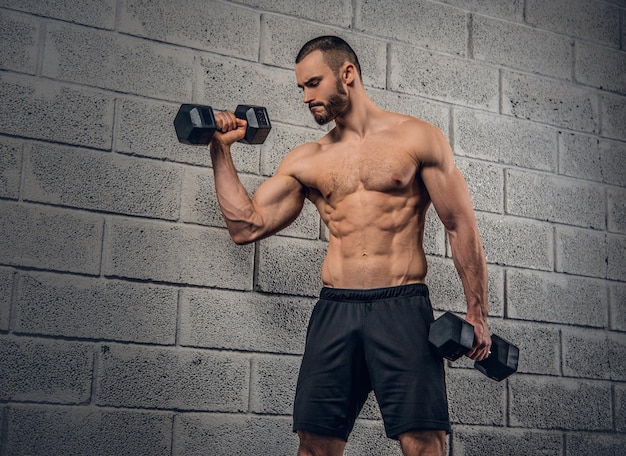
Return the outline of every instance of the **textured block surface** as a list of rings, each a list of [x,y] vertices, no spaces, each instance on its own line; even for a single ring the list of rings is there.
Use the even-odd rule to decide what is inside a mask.
[[[180,104],[204,104],[219,112],[247,103],[266,107],[273,127],[264,145],[231,147],[233,162],[246,192],[253,197],[291,150],[329,134],[336,124],[317,125],[304,101],[294,73],[296,54],[307,39],[326,34],[342,36],[357,51],[366,93],[379,108],[416,117],[442,130],[468,186],[488,266],[489,330],[520,347],[519,371],[499,383],[480,374],[466,356],[446,365],[453,433],[447,438],[447,456],[549,456],[616,455],[626,446],[626,131],[626,2],[622,0],[338,0],[179,0],[0,0],[0,455],[296,455],[299,440],[290,427],[295,387],[309,319],[322,285],[319,275],[331,236],[317,209],[338,224],[342,201],[315,205],[307,199],[298,218],[279,234],[248,245],[236,246],[228,233],[216,195],[213,165],[208,147],[180,144],[172,124]],[[434,207],[426,209],[422,246],[428,261],[427,281],[435,317],[448,310],[463,316],[474,293],[464,289],[459,273],[473,283],[460,246],[450,240],[463,226],[445,228]],[[399,443],[386,437],[381,413],[372,391],[346,444],[346,456],[399,456]],[[433,154],[413,156],[419,172],[437,163],[437,151],[420,140],[405,146]],[[353,146],[383,126],[374,115],[363,131],[346,124]],[[330,75],[321,98],[326,102],[336,86]],[[383,160],[394,152],[381,142],[376,151]],[[364,188],[357,196],[365,205],[370,195]]]

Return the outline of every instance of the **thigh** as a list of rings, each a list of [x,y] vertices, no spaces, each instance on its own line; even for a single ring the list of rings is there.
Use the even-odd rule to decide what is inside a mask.
[[[383,417],[388,437],[397,438],[401,433],[413,430],[450,430],[443,360],[432,351],[428,342],[428,331],[430,324],[434,319],[431,305],[427,296],[414,296],[376,303],[376,308],[368,322],[365,343],[366,359],[369,367],[370,377]]]
[[[305,349],[299,374],[294,405],[294,431],[305,431],[319,435],[334,437],[346,440],[363,405],[371,388],[364,360],[362,341],[359,329],[359,318],[358,303],[343,303],[320,301],[316,305],[310,320]]]

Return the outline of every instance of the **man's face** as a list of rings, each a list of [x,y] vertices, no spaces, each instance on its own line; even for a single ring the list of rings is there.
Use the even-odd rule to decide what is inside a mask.
[[[309,105],[309,108],[317,123],[323,125],[335,119],[345,111],[349,104],[349,98],[339,79],[325,62],[321,51],[315,51],[307,56],[296,65],[295,69],[298,86],[303,90],[303,102]]]

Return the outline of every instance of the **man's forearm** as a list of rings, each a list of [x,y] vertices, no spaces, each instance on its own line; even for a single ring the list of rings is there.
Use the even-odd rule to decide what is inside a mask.
[[[252,201],[247,191],[240,180],[231,155],[229,146],[211,144],[210,149],[217,197],[222,214],[232,239],[238,244],[248,242],[254,223],[255,213]]]
[[[453,260],[457,271],[461,280],[467,304],[467,312],[474,316],[486,319],[488,315],[488,301],[487,294],[488,276],[485,257],[477,228],[471,224],[468,223],[463,225],[459,225],[456,229],[448,231]]]

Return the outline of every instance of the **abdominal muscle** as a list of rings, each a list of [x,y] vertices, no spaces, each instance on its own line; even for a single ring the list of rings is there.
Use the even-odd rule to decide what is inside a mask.
[[[406,196],[395,196],[361,189],[357,192],[346,197],[333,208],[326,204],[320,212],[329,229],[330,235],[326,258],[323,263],[321,273],[322,282],[326,287],[359,289],[387,287],[424,282],[427,270],[426,257],[422,246],[425,208],[417,208],[414,201]]]

